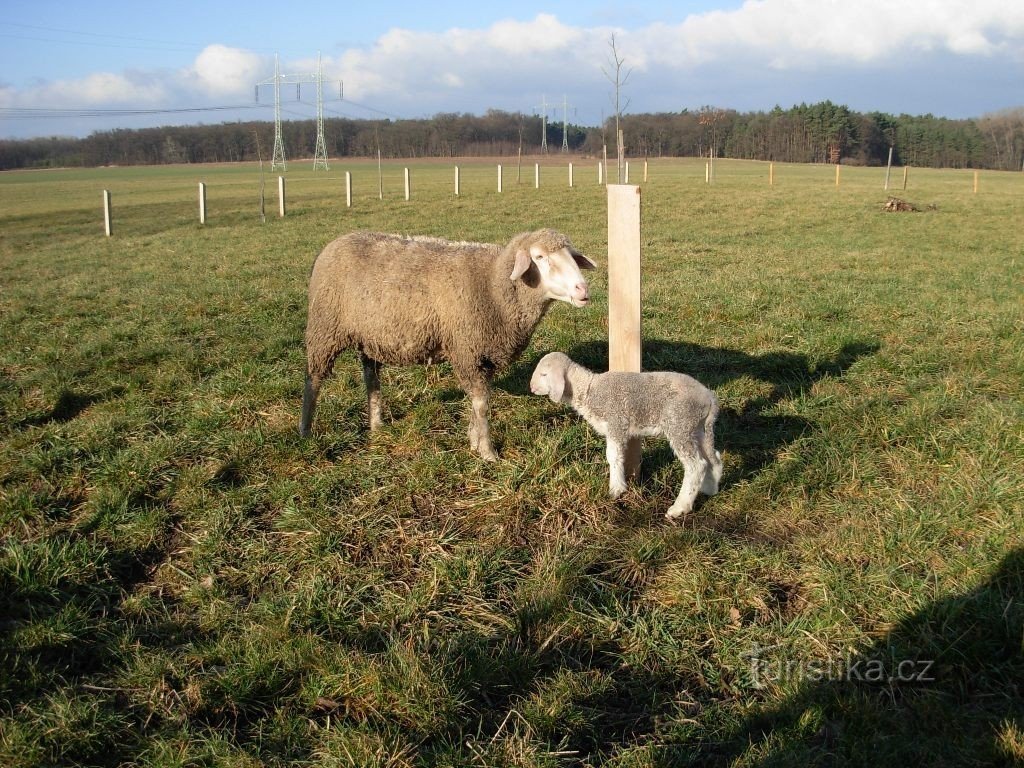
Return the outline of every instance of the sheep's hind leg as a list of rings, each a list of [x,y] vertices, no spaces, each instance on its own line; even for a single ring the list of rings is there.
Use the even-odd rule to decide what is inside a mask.
[[[300,436],[305,437],[309,435],[312,421],[323,377],[307,372],[305,379],[302,407],[299,429]]]
[[[694,502],[700,489],[704,484],[706,475],[710,467],[709,462],[704,457],[698,446],[689,441],[677,441],[673,440],[670,444],[674,453],[684,466],[684,479],[677,497],[675,501],[667,511],[665,517],[670,520],[675,520],[686,515],[692,510]]]
[[[470,418],[470,423],[468,432],[471,449],[478,453],[484,461],[496,461],[497,457],[490,439],[488,413],[489,415],[489,385],[485,382],[474,382],[468,389],[471,401]]]
[[[381,364],[360,352],[363,370],[363,379],[367,393],[367,403],[369,426],[371,432],[379,428],[382,424],[382,399],[380,390],[379,375]]]

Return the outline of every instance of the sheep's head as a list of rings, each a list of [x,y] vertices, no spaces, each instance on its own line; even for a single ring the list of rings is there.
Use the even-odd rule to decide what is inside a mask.
[[[576,250],[565,235],[549,229],[542,230],[518,236],[508,246],[515,251],[515,260],[510,280],[522,280],[532,287],[537,286],[543,289],[547,298],[566,302],[581,308],[589,303],[589,285],[581,270],[596,268],[596,263]]]
[[[555,403],[560,403],[566,393],[566,375],[571,359],[563,353],[555,352],[546,355],[542,358],[536,367],[530,381],[530,389],[533,394],[540,395],[546,395]]]

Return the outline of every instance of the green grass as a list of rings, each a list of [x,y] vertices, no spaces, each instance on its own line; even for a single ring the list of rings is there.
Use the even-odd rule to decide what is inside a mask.
[[[7,766],[360,766],[993,765],[1024,761],[1024,291],[1023,176],[984,172],[976,195],[971,172],[911,170],[906,198],[931,211],[884,214],[883,169],[844,168],[838,189],[832,167],[777,165],[771,188],[766,164],[719,161],[715,185],[704,185],[704,161],[652,160],[643,198],[645,367],[687,371],[717,390],[723,405],[717,439],[727,466],[721,490],[676,527],[662,520],[683,471],[664,444],[648,442],[640,481],[617,503],[608,500],[603,443],[576,415],[526,391],[532,363],[555,348],[597,368],[606,365],[606,285],[603,268],[594,275],[591,308],[553,307],[524,356],[495,386],[492,427],[502,460],[486,466],[468,451],[464,399],[448,366],[385,369],[386,427],[369,437],[358,363],[347,353],[323,392],[313,437],[298,439],[306,279],[314,256],[333,236],[358,227],[496,242],[539,225],[560,228],[602,265],[606,262],[605,201],[593,161],[578,162],[572,190],[560,158],[550,157],[534,190],[532,162],[505,166],[505,193],[497,194],[495,164],[466,161],[458,199],[449,163],[413,163],[413,201],[403,200],[401,163],[385,167],[385,201],[378,200],[376,164],[334,162],[328,174],[289,164],[289,215],[276,217],[276,174],[267,174],[267,222],[258,221],[259,171],[252,166],[99,169],[0,174],[0,764]],[[100,190],[112,190],[115,236],[104,238]],[[196,182],[209,185],[209,222],[197,223]],[[355,206],[344,207],[345,170],[354,173]]]

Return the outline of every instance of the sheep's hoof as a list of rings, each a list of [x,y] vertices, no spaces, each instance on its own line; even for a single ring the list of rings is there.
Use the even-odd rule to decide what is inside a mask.
[[[626,490],[625,485],[620,487],[612,487],[609,491],[609,495],[612,500],[617,500],[624,494]]]
[[[475,450],[483,461],[490,462],[494,462],[498,461],[498,455],[490,448],[476,448]]]
[[[680,522],[689,514],[690,510],[685,510],[673,508],[669,508],[665,515],[665,519],[672,523],[676,523]]]

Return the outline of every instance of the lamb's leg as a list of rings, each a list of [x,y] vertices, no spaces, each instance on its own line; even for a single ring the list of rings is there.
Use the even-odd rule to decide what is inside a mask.
[[[467,390],[470,396],[471,401],[470,420],[468,432],[471,449],[478,453],[484,461],[496,461],[497,457],[490,439],[488,414],[489,416],[489,383],[485,380],[481,381],[477,380],[471,383]]]
[[[609,495],[614,499],[618,498],[626,491],[625,462],[627,447],[627,439],[608,434],[606,441],[606,456],[609,466]]]
[[[714,419],[717,414],[717,408],[709,416],[700,430],[698,444],[702,455],[708,462],[711,468],[706,473],[700,488],[701,492],[709,496],[717,494],[724,467],[720,453],[714,447]]]
[[[382,402],[379,379],[381,364],[360,352],[363,371],[363,378],[367,393],[369,427],[371,432],[379,428],[382,423]]]
[[[323,377],[319,375],[308,372],[306,373],[301,415],[299,428],[300,436],[305,437],[309,435],[312,421]]]
[[[674,453],[684,466],[684,479],[676,500],[667,511],[665,517],[670,520],[674,520],[689,513],[708,472],[710,465],[703,455],[698,445],[689,439],[671,439],[670,444]]]

